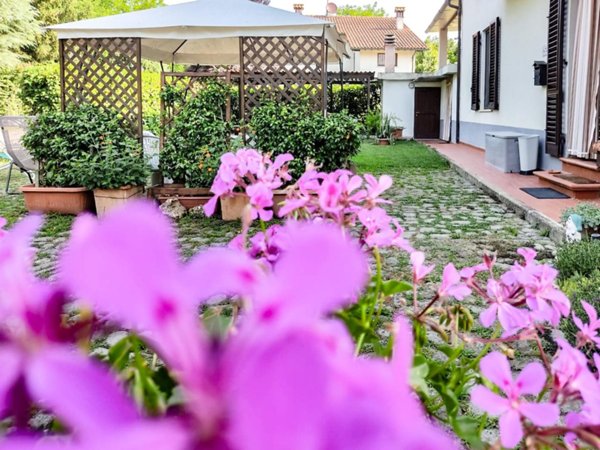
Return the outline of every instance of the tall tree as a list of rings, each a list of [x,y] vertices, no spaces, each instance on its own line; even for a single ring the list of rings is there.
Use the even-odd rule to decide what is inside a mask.
[[[36,36],[39,32],[39,27],[36,18],[36,13],[29,0],[0,0],[0,67],[8,67],[16,65],[27,57],[23,52],[24,48],[33,44]]]
[[[164,5],[164,0],[100,0],[96,2],[97,4],[96,11],[99,16],[102,16],[118,14],[126,12],[130,12],[139,10],[148,9]]]
[[[341,16],[374,16],[381,17],[385,16],[385,10],[377,5],[377,2],[373,2],[375,3],[362,6],[350,5],[345,5],[338,7],[337,14]]]
[[[32,0],[32,4],[38,10],[38,21],[44,26],[121,13],[163,5],[163,0]],[[56,33],[47,31],[38,37],[35,44],[31,50],[31,55],[37,62],[54,61],[58,58]]]
[[[438,69],[439,63],[439,39],[436,37],[427,37],[425,41],[427,48],[427,50],[420,52],[416,55],[415,64],[417,73],[429,73],[434,72]],[[448,62],[452,64],[456,63],[458,60],[458,47],[456,39],[448,39]]]

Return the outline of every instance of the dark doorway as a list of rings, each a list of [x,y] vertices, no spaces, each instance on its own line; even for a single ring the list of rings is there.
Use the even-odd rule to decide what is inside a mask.
[[[440,115],[441,89],[438,87],[417,87],[415,90],[415,112],[414,137],[418,139],[440,139]]]

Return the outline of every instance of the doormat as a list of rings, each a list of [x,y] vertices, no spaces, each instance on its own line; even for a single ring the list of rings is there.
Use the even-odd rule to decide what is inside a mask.
[[[538,199],[566,199],[570,198],[569,196],[551,188],[521,188],[521,190],[534,197]]]

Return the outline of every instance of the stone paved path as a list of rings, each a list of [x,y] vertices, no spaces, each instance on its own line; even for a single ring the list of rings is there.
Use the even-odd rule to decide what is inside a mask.
[[[512,264],[516,255],[515,250],[522,245],[535,248],[543,259],[552,259],[556,246],[544,233],[536,229],[447,167],[428,169],[387,167],[383,170],[393,176],[395,184],[390,190],[388,197],[393,203],[389,208],[390,213],[399,219],[414,246],[424,251],[430,260],[441,266],[445,263],[452,261],[458,266],[477,263],[483,251],[497,252],[500,264]],[[239,225],[200,217],[186,217],[178,224],[180,248],[184,256],[189,257],[199,249],[211,245],[225,244],[237,233]],[[57,252],[68,237],[70,218],[50,216],[45,227],[35,241],[38,251],[36,266],[39,274],[51,277]],[[0,195],[0,215],[7,216],[12,222],[25,212],[20,195],[5,196],[3,191]],[[390,275],[406,276],[406,255],[395,250],[384,252]],[[15,189],[23,179],[18,173],[13,184]],[[5,181],[6,172],[1,172],[0,185]]]

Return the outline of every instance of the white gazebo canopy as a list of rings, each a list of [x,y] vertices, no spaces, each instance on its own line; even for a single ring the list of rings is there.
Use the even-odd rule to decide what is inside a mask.
[[[240,63],[240,37],[263,37],[325,36],[328,44],[328,61],[338,61],[350,52],[347,41],[336,29],[333,23],[260,4],[247,0],[197,0],[191,2],[62,24],[49,27],[57,32],[59,39],[100,38],[141,38],[142,58],[169,63],[220,65],[233,65]]]

